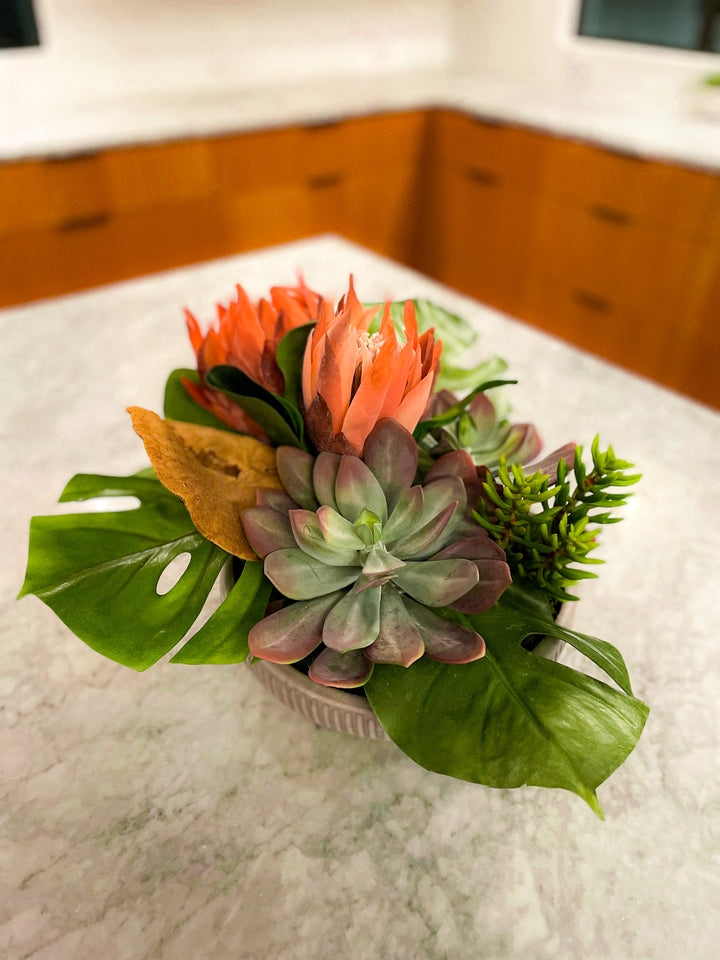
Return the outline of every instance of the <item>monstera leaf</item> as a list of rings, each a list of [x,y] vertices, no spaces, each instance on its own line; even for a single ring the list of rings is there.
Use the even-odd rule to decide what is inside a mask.
[[[636,744],[649,710],[631,695],[625,666],[618,651],[609,644],[555,625],[548,607],[517,587],[510,587],[495,606],[484,614],[466,617],[447,610],[442,613],[482,634],[487,645],[484,659],[458,666],[422,659],[409,668],[378,664],[364,690],[374,711],[391,738],[410,757],[429,770],[502,789],[528,785],[565,788],[578,794],[602,817],[595,789],[625,760]],[[568,641],[602,667],[621,690],[524,649],[522,641],[535,632]]]
[[[28,569],[20,596],[31,593],[43,600],[77,636],[102,655],[138,670],[145,670],[176,645],[192,626],[229,555],[199,534],[181,500],[152,477],[138,475],[127,477],[77,475],[68,483],[60,502],[86,500],[99,497],[134,496],[141,502],[137,508],[123,511],[36,517],[31,521]],[[233,592],[188,645],[187,659],[183,662],[182,651],[174,659],[179,662],[205,663],[241,660],[247,656],[246,634],[267,602],[270,588],[255,563],[249,563]],[[158,579],[173,559],[189,553],[189,564],[177,583],[166,594],[158,594]],[[236,637],[229,639],[227,621],[235,617]]]

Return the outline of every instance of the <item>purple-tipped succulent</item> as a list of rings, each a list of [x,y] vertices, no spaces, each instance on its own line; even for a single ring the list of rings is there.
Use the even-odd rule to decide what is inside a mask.
[[[460,464],[440,457],[423,484],[413,485],[419,454],[411,434],[393,420],[382,420],[365,442],[363,457],[322,452],[316,458],[292,446],[277,449],[278,472],[286,491],[260,490],[257,506],[244,511],[243,522],[251,546],[264,561],[264,572],[281,594],[293,601],[255,625],[249,635],[251,655],[278,663],[294,663],[322,647],[309,669],[310,678],[323,685],[343,687],[359,687],[370,677],[375,662],[408,666],[423,655],[448,663],[467,663],[484,655],[484,641],[474,630],[441,617],[430,608],[448,606],[466,613],[479,613],[491,608],[511,580],[503,551],[477,524],[467,524],[467,497]]]
[[[537,456],[542,445],[536,427],[531,423],[511,424],[502,416],[493,401],[485,393],[479,393],[457,419],[433,432],[433,437],[437,444],[432,455],[452,449],[465,449],[477,466],[486,466],[492,469],[498,466],[503,455],[509,463],[522,464]],[[445,413],[458,399],[448,390],[441,390],[432,396],[424,417],[433,417]]]

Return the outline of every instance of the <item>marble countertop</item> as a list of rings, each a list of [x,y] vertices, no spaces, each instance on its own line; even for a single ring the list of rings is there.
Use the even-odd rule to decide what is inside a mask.
[[[2,645],[0,745],[0,956],[5,960],[198,960],[379,960],[626,959],[705,960],[715,954],[720,932],[720,680],[717,664],[717,508],[720,492],[720,416],[708,408],[640,379],[349,243],[328,236],[0,312],[3,353],[1,442],[6,471],[0,630]],[[603,823],[573,794],[540,790],[498,791],[449,779],[420,769],[391,743],[363,741],[317,729],[272,699],[243,666],[189,667],[162,663],[141,675],[105,660],[81,643],[33,596],[16,603],[26,558],[29,516],[63,511],[54,501],[74,471],[127,474],[147,463],[124,409],[131,403],[160,410],[166,373],[193,361],[180,310],[185,305],[208,320],[215,301],[229,298],[238,280],[256,297],[274,283],[291,283],[301,268],[310,285],[338,297],[352,269],[362,298],[426,296],[467,317],[482,331],[476,357],[499,353],[510,361],[516,414],[539,423],[547,450],[569,439],[588,444],[596,432],[645,474],[622,524],[605,530],[601,553],[607,563],[576,609],[575,626],[614,642],[625,654],[636,694],[653,708],[634,754],[598,791],[608,819]]]
[[[516,123],[551,133],[592,142],[608,148],[720,172],[720,119],[707,119],[691,110],[691,96],[671,103],[584,94],[578,91],[538,86],[521,80],[514,83],[446,71],[431,71],[356,78],[335,78],[255,88],[249,87],[154,95],[142,99],[118,98],[110,103],[88,103],[68,111],[55,107],[45,112],[21,111],[10,105],[0,115],[0,161],[26,157],[68,154],[130,144],[215,135],[299,123],[321,122],[351,115],[441,105],[492,119]]]

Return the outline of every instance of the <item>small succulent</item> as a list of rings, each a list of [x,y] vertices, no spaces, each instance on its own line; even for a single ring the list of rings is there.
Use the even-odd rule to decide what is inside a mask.
[[[466,450],[476,465],[495,469],[504,457],[511,463],[525,463],[539,453],[541,446],[540,438],[534,425],[529,423],[511,424],[503,414],[501,405],[484,393],[479,393],[455,419],[432,431],[431,439],[433,456],[451,450]],[[442,390],[432,395],[424,417],[430,418],[442,415],[459,401],[449,390]]]
[[[410,665],[423,655],[447,663],[465,663],[482,657],[485,643],[475,631],[441,616],[429,608],[449,606],[468,614],[489,610],[512,579],[502,550],[477,523],[468,522],[465,486],[455,467],[455,453],[437,461],[422,484],[414,484],[418,459],[417,446],[409,432],[392,419],[378,422],[365,443],[362,458],[322,451],[316,458],[292,446],[277,449],[277,469],[285,491],[259,490],[258,505],[243,512],[243,523],[250,545],[264,561],[264,572],[280,593],[293,601],[257,623],[249,633],[251,655],[278,663],[298,662],[323,646],[309,668],[310,678],[326,686],[355,687],[369,679],[375,663]]]

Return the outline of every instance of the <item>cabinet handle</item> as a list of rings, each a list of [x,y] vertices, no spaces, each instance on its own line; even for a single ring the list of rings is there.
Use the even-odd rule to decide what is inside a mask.
[[[70,152],[66,154],[52,154],[45,157],[44,162],[48,164],[55,165],[74,162],[80,160],[84,160],[91,159],[100,155],[100,150],[91,150]]]
[[[485,186],[493,187],[499,185],[501,178],[496,172],[486,169],[473,166],[469,166],[465,168],[465,174],[468,179],[475,183]]]
[[[110,214],[106,212],[84,215],[69,218],[59,224],[57,228],[60,232],[67,232],[93,228],[102,226],[106,224],[110,221]]]
[[[578,289],[572,291],[572,299],[580,306],[598,313],[607,314],[612,312],[612,305],[610,301],[603,297],[588,291]]]
[[[326,189],[341,184],[345,178],[341,172],[328,172],[330,173],[316,175],[309,178],[307,182],[308,187],[313,190]]]
[[[601,203],[589,205],[588,212],[594,217],[617,226],[627,227],[631,225],[633,220],[632,216],[625,211]]]

